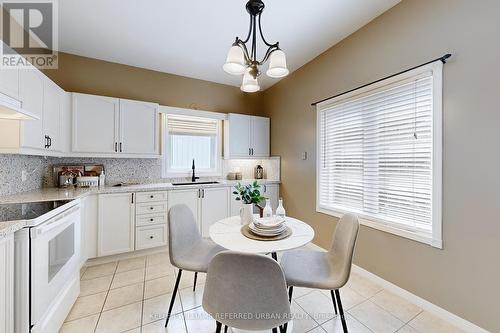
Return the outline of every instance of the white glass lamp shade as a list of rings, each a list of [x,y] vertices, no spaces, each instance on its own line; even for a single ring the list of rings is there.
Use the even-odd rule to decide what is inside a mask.
[[[226,62],[223,66],[224,71],[230,74],[235,75],[239,75],[244,74],[246,68],[244,56],[243,51],[240,46],[232,46],[229,51],[227,57]]]
[[[286,57],[285,53],[281,50],[277,50],[271,53],[269,67],[266,73],[268,77],[275,78],[279,78],[287,76],[289,74],[289,70],[287,68],[286,61]]]
[[[252,76],[249,72],[249,70],[247,70],[244,75],[242,85],[240,89],[245,92],[251,93],[256,92],[260,90],[260,87],[258,83],[258,80]]]

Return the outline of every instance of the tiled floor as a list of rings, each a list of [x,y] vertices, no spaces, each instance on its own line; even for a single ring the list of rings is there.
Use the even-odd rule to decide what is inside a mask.
[[[81,277],[81,293],[59,333],[111,333],[115,332],[142,333],[168,332],[173,333],[211,333],[215,331],[215,322],[203,311],[201,304],[204,282],[204,274],[198,277],[196,292],[192,292],[193,274],[185,271],[181,279],[180,294],[174,308],[175,316],[171,319],[168,329],[164,328],[164,318],[174,285],[176,271],[170,264],[166,252],[152,255],[84,268]],[[348,285],[340,290],[350,333],[387,333],[391,332],[408,333],[435,333],[461,332],[448,323],[438,318],[358,275],[352,274]],[[314,333],[343,332],[340,320],[334,316],[329,292],[299,288],[295,288],[292,309],[295,316],[293,332],[297,333],[308,332]]]

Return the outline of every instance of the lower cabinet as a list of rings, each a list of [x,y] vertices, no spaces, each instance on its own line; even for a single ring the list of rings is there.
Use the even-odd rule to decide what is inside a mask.
[[[169,192],[168,205],[169,209],[177,204],[185,204],[190,208],[197,222],[200,231],[203,237],[209,237],[209,229],[211,225],[221,219],[228,217],[230,212],[229,203],[229,188],[224,187],[222,188],[186,189],[187,190],[174,190]]]
[[[226,187],[222,188],[211,188],[203,189],[201,195],[200,201],[201,209],[201,232],[203,237],[209,237],[209,230],[210,226],[216,222],[229,216],[229,202],[230,198],[229,193],[229,189]]]
[[[168,192],[168,211],[172,207],[178,204],[184,204],[188,206],[192,212],[200,230],[199,207],[199,203],[200,193],[201,193],[199,189],[181,189],[179,190],[173,190]]]
[[[14,311],[13,313],[14,305],[14,235],[12,234],[0,240],[0,332],[14,332]]]
[[[97,257],[97,253],[98,217],[98,195],[89,195],[81,199],[81,210],[82,214],[81,219],[81,252],[81,266],[89,259]]]
[[[168,197],[167,192],[141,192],[136,194],[137,197],[135,221],[136,230],[135,235],[135,250],[138,250],[168,245],[168,233],[167,220],[168,208],[167,199]]]
[[[97,256],[104,256],[117,254],[132,251],[134,251],[135,215],[135,208],[134,199],[135,193],[120,193],[118,194],[103,194],[99,195],[98,206],[98,230],[97,237],[98,241],[97,252]]]

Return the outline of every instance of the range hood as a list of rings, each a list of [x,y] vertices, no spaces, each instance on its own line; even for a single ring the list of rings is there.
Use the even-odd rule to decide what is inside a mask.
[[[0,119],[19,120],[39,120],[40,117],[22,108],[21,102],[8,96],[4,94],[0,93]]]

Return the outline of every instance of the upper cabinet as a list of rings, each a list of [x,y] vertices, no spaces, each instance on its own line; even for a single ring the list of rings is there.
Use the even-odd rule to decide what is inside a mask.
[[[92,95],[73,93],[72,118],[72,151],[83,153],[108,153],[113,154],[117,152],[118,148],[118,140],[117,140],[119,121],[119,99],[115,98]]]
[[[0,92],[6,95],[15,99],[19,98],[19,69],[6,69],[2,68],[0,71]]]
[[[159,150],[159,137],[158,133],[159,119],[159,105],[154,103],[141,102],[137,101],[120,99],[120,134],[121,152],[131,154],[158,154]]]
[[[225,158],[262,158],[269,157],[270,153],[270,119],[263,117],[242,115],[240,114],[229,114],[227,120],[224,125],[225,135],[225,147],[224,152]]]
[[[73,112],[72,131],[72,152],[77,155],[94,156],[135,157],[159,157],[159,119],[158,104],[91,95],[74,93],[72,107]]]
[[[35,67],[18,70],[14,69],[6,69],[0,70],[0,92],[19,101],[22,108],[40,117],[36,120],[0,120],[0,153],[14,153],[40,155],[58,155],[64,147],[63,143],[66,139],[61,133],[61,118],[65,110],[63,104],[66,93]]]

